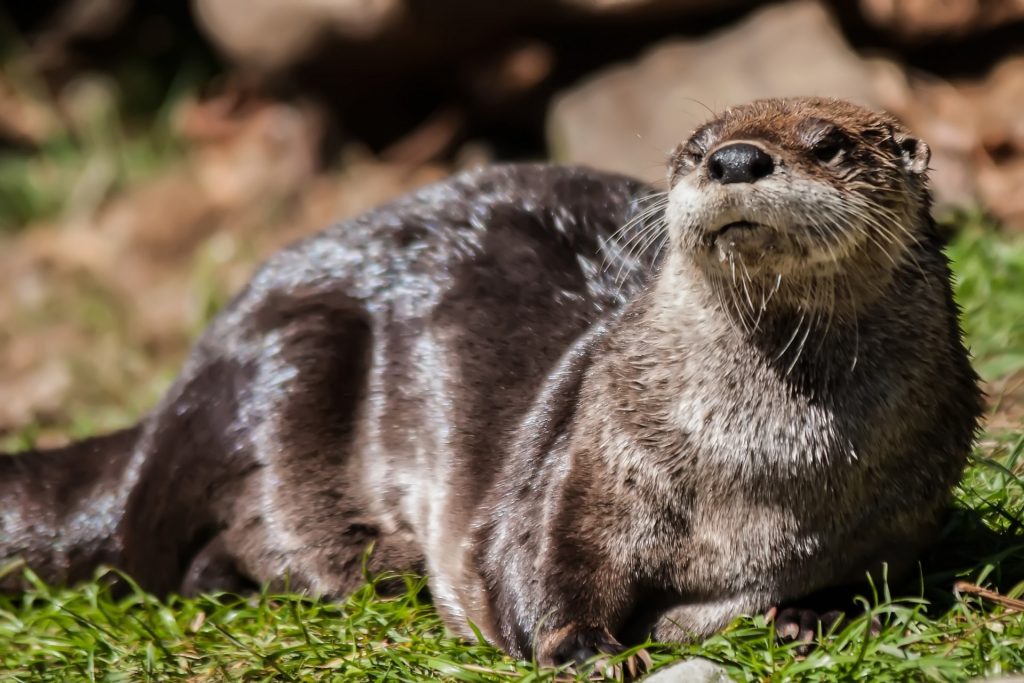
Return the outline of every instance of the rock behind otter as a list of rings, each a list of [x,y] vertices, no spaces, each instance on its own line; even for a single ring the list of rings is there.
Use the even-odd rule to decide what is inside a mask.
[[[359,585],[364,550],[372,543],[371,570],[427,571],[433,598],[452,631],[472,637],[469,621],[506,652],[550,664],[578,661],[649,633],[666,640],[702,637],[743,612],[760,610],[889,565],[891,575],[908,566],[935,529],[970,447],[980,409],[979,392],[960,337],[947,264],[928,210],[927,147],[889,118],[834,99],[766,100],[727,111],[697,131],[671,158],[669,194],[656,195],[632,180],[582,169],[541,166],[498,167],[455,177],[299,243],[275,256],[206,331],[168,395],[136,428],[55,451],[0,458],[0,558],[21,556],[48,581],[75,581],[100,562],[115,563],[155,592],[190,591],[268,582],[338,598]]]

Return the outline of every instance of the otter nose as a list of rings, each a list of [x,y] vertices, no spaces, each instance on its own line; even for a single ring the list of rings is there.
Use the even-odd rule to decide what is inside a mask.
[[[707,162],[708,175],[713,180],[722,184],[735,183],[751,183],[772,173],[774,166],[771,156],[755,145],[746,143],[733,143],[720,148],[710,155]]]

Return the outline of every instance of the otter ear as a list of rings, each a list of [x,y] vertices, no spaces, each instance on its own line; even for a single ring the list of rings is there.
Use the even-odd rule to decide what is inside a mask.
[[[927,144],[921,140],[898,132],[894,137],[901,156],[901,161],[905,169],[912,174],[921,175],[927,170],[930,157],[930,150]]]

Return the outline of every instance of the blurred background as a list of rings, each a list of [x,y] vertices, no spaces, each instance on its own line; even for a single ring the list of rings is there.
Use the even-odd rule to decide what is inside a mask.
[[[457,170],[500,160],[549,159],[626,172],[660,183],[667,152],[699,123],[725,106],[768,95],[815,94],[847,97],[896,113],[930,144],[938,215],[954,231],[1000,236],[965,278],[974,301],[982,301],[994,276],[1011,281],[1024,273],[1024,249],[1002,253],[1000,245],[1024,230],[1024,0],[516,0],[54,0],[6,0],[0,12],[0,438],[49,439],[58,434],[91,432],[124,424],[151,405],[172,377],[195,335],[268,253],[292,240]],[[1007,420],[1023,414],[1024,353],[1008,352],[1001,337],[1024,340],[1023,294],[987,324],[981,359]]]

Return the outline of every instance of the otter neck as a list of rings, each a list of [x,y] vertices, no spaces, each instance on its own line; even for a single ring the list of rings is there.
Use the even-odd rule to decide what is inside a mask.
[[[891,294],[892,272],[881,272],[870,278],[861,277],[863,266],[856,279],[839,275],[826,275],[815,277],[733,277],[727,273],[712,273],[690,259],[674,254],[667,259],[652,288],[652,320],[659,334],[680,335],[679,343],[692,346],[698,336],[710,343],[740,346],[756,354],[766,364],[795,377],[818,378],[826,382],[832,372],[843,372],[855,366],[859,352],[859,336],[863,321],[887,307],[877,305]]]

